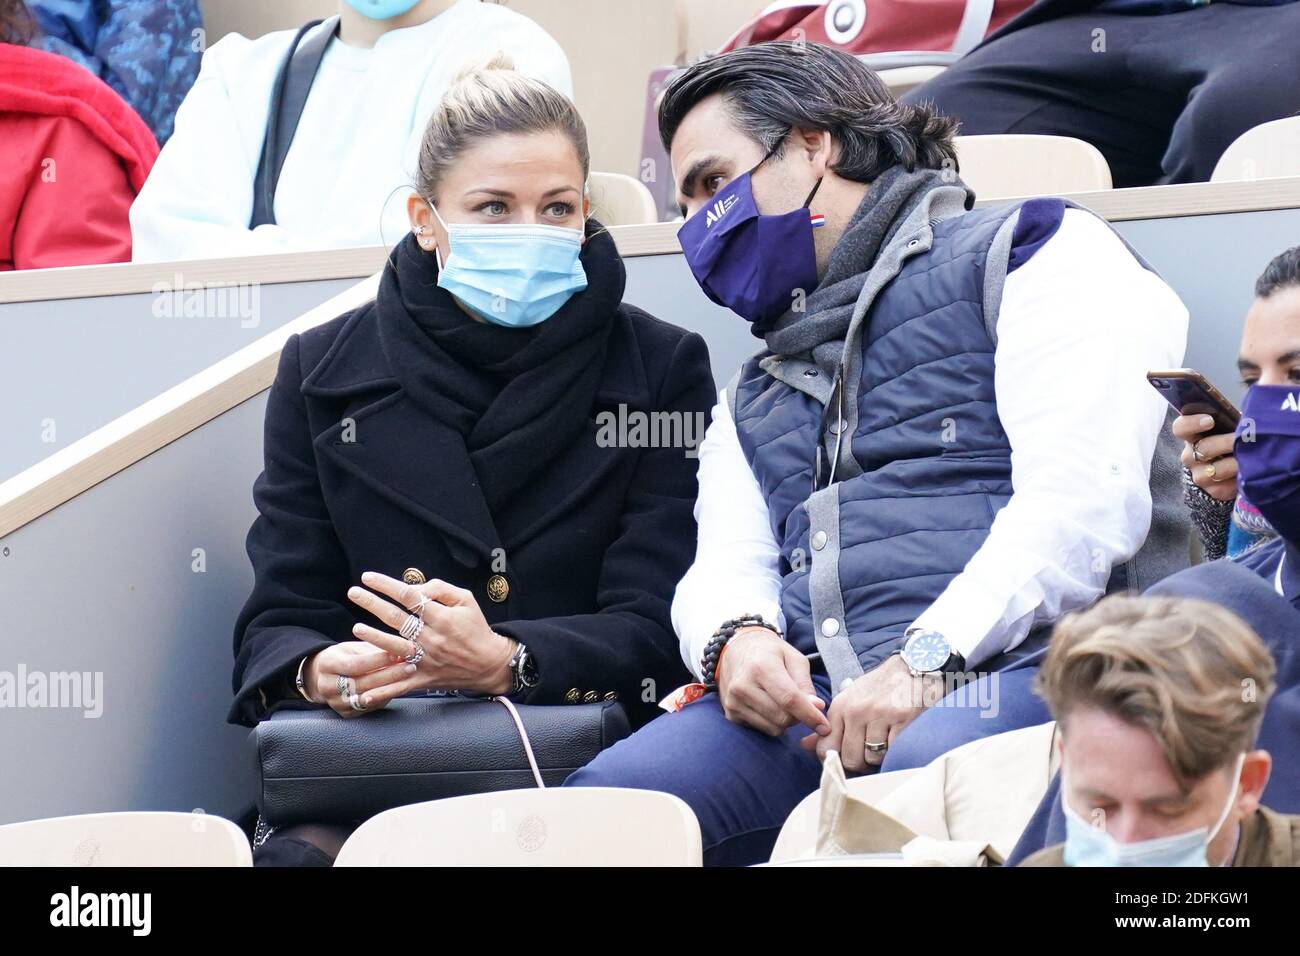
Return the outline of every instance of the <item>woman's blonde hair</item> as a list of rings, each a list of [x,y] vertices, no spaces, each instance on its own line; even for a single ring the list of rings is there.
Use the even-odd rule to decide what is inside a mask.
[[[416,188],[424,198],[433,198],[446,170],[455,164],[463,153],[477,142],[495,135],[557,132],[568,138],[576,151],[585,184],[590,168],[590,154],[585,124],[571,100],[544,82],[515,71],[512,59],[504,53],[498,52],[461,70],[439,105],[435,108],[424,133],[417,166]]]
[[[1219,605],[1187,598],[1114,596],[1104,599],[1089,610],[1067,616],[1056,627],[1038,678],[1038,689],[1065,733],[1072,711],[1091,706],[1150,732],[1159,744],[1179,785],[1185,789],[1254,746],[1267,702],[1273,691],[1275,666],[1270,653],[1252,629],[1236,615]]]

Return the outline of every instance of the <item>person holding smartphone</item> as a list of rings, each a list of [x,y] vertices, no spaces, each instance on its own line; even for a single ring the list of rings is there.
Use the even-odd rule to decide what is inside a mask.
[[[1208,558],[1240,555],[1274,537],[1274,531],[1260,511],[1238,489],[1238,464],[1233,452],[1234,433],[1217,425],[1212,415],[1200,413],[1179,416],[1172,425],[1173,434],[1185,443],[1182,454],[1186,483],[1186,497]],[[1300,385],[1300,245],[1275,256],[1256,283],[1254,302],[1246,315],[1238,362],[1244,385]]]

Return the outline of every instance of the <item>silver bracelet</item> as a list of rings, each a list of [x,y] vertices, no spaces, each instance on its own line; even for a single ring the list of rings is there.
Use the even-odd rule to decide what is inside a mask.
[[[297,670],[295,681],[295,686],[302,697],[310,703],[315,703],[308,694],[305,687],[304,674],[304,668],[307,661],[311,654],[301,660]]]

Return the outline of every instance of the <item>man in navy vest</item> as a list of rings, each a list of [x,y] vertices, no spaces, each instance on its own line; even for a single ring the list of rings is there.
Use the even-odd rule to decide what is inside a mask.
[[[1296,53],[1296,38],[1300,33],[1300,3],[1284,0],[1040,0],[939,76],[907,94],[906,102],[930,102],[961,121],[963,134],[1044,134],[1074,136],[1094,144],[1108,160],[1116,187],[1208,181],[1225,149],[1249,128],[1300,112],[1300,57]],[[1248,171],[1233,171],[1235,178],[1253,178]]]
[[[1143,373],[1181,364],[1188,314],[1174,293],[1097,217],[1057,199],[972,211],[973,196],[956,175],[952,121],[921,107],[901,106],[855,57],[813,44],[765,43],[702,62],[685,71],[664,93],[659,119],[687,219],[679,234],[690,268],[708,296],[748,321],[765,346],[722,391],[699,455],[698,551],[672,605],[684,659],[700,680],[661,702],[670,711],[571,776],[566,785],[639,787],[674,792],[691,805],[701,823],[707,864],[748,864],[766,859],[785,817],[818,784],[821,758],[833,748],[851,773],[919,765],[965,741],[1051,719],[1030,688],[1052,621],[1115,587],[1136,586],[1186,565],[1188,537],[1173,441],[1158,455],[1165,410]],[[1153,461],[1161,470],[1153,509]]]

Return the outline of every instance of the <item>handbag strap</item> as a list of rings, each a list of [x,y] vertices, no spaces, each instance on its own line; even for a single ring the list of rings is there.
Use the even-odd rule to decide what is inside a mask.
[[[315,77],[327,48],[338,32],[339,20],[337,16],[308,42],[301,42],[307,32],[325,21],[313,21],[303,26],[296,34],[280,67],[273,87],[265,137],[253,186],[253,207],[249,228],[253,229],[264,224],[275,224],[274,199],[278,181]]]
[[[496,696],[491,699],[503,704],[509,712],[520,735],[529,764],[538,788],[545,789],[545,784],[541,775],[533,750],[529,736],[514,704],[507,698],[503,696]]]

